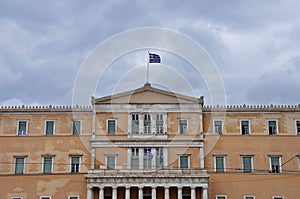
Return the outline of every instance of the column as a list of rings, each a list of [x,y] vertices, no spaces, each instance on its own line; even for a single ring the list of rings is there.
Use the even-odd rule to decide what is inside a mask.
[[[191,191],[191,199],[196,199],[196,196],[195,187],[190,187]]]
[[[143,114],[139,114],[139,134],[142,133],[143,135],[144,131],[144,115]]]
[[[200,148],[200,169],[204,169],[204,146],[203,146],[201,147]]]
[[[208,199],[208,191],[206,187],[202,187],[202,199]]]
[[[99,187],[99,199],[104,199],[104,187]]]
[[[152,187],[152,194],[151,192],[152,199],[156,199],[156,187]]]
[[[163,147],[163,150],[164,164],[163,163],[164,167],[168,167],[168,149],[166,146],[164,149]]]
[[[165,188],[164,186],[165,192],[165,194],[164,199],[169,199],[169,187],[167,185]]]
[[[156,148],[151,148],[151,152],[153,156],[151,160],[151,169],[155,169],[156,167]]]
[[[125,199],[130,199],[130,187],[124,187],[126,188],[125,191]]]
[[[138,199],[143,199],[143,187],[137,187],[139,188]]]
[[[91,152],[91,169],[94,170],[95,168],[95,149],[96,148],[92,147]]]
[[[182,199],[182,188],[184,187],[181,186],[176,187],[178,188],[178,199]]]
[[[132,148],[128,148],[127,151],[127,169],[131,169],[131,162],[132,152]]]
[[[92,199],[92,187],[88,187],[87,190],[87,199]]]
[[[117,187],[112,187],[112,199],[117,199]]]
[[[144,149],[143,148],[139,148],[139,169],[143,169],[143,165],[144,155]]]

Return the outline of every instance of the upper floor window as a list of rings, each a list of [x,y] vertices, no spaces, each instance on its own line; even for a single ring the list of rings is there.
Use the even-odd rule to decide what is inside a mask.
[[[116,155],[107,155],[106,158],[106,169],[116,169]]]
[[[215,161],[215,172],[220,173],[226,172],[225,171],[225,156],[216,156],[214,157]]]
[[[132,114],[132,133],[138,134],[139,132],[139,115],[137,114]]]
[[[139,148],[132,148],[131,151],[131,169],[138,169],[139,167]]]
[[[16,157],[15,160],[15,174],[23,174],[25,170],[25,157]]]
[[[244,196],[244,199],[255,199],[255,196]]]
[[[79,199],[79,196],[68,196],[68,199]]]
[[[28,121],[26,120],[20,120],[22,121],[18,121],[18,128],[17,132],[19,136],[22,136],[27,135],[27,131],[28,127],[27,125]]]
[[[156,133],[159,134],[163,134],[164,130],[163,126],[164,122],[163,118],[163,114],[157,114],[156,117]]]
[[[22,199],[22,197],[11,197],[11,199]]]
[[[242,157],[243,167],[243,172],[245,173],[249,173],[253,172],[253,157],[251,156],[244,156]]]
[[[54,135],[55,125],[55,121],[53,120],[46,120],[45,123],[45,135]]]
[[[180,155],[179,158],[179,168],[184,169],[186,169],[190,167],[190,163],[189,160],[190,162],[189,155]]]
[[[300,120],[296,120],[296,134],[299,135],[300,135]]]
[[[51,197],[49,196],[41,196],[40,199],[51,199]]]
[[[284,199],[284,197],[280,196],[273,196],[272,199]]]
[[[164,157],[163,148],[156,148],[156,167],[159,168],[163,168],[164,166]]]
[[[152,168],[152,161],[153,155],[151,149],[152,148],[144,148],[144,169],[148,169]]]
[[[149,114],[144,114],[144,133],[146,134],[150,134],[151,132],[151,115]]]
[[[250,121],[248,120],[241,120],[240,123],[241,134],[244,135],[249,135],[250,133]]]
[[[268,129],[269,135],[276,135],[278,133],[278,129],[277,120],[268,120]]]
[[[116,120],[112,119],[108,119],[107,122],[107,134],[115,134],[116,132]]]
[[[188,133],[188,120],[186,119],[180,119],[179,122],[179,132],[180,134],[184,134]]]
[[[225,195],[218,195],[217,194],[216,199],[227,199],[227,196]]]
[[[271,156],[269,157],[270,163],[270,171],[273,173],[281,173],[281,157],[279,156]]]
[[[81,131],[81,125],[82,121],[80,120],[73,120],[72,128],[73,126],[72,130],[72,134],[75,135],[80,135]]]
[[[75,157],[71,157],[71,163],[70,167],[71,165],[70,171],[71,169],[71,173],[79,173],[80,171],[80,157],[79,157],[73,156]]]
[[[223,133],[223,120],[214,120],[213,126],[214,130],[214,134],[218,135],[222,135]]]
[[[53,157],[43,157],[43,173],[46,174],[52,173],[53,167]]]

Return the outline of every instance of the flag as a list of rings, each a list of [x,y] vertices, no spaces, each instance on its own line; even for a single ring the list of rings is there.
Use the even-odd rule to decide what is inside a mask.
[[[155,54],[153,54],[149,53],[149,63],[161,63],[161,59],[159,55]]]
[[[153,158],[153,153],[152,155],[151,150],[147,150],[147,154],[148,158]]]

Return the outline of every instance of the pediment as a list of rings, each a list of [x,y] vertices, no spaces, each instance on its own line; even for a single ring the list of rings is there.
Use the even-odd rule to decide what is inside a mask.
[[[94,99],[93,97],[92,102],[94,104],[193,104],[197,103],[203,104],[203,97],[197,98],[179,94],[159,89],[153,87],[148,83],[146,83],[143,87],[133,90],[116,94],[109,96]]]

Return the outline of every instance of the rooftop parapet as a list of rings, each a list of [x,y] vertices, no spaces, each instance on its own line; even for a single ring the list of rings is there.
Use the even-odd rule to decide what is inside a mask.
[[[20,106],[0,106],[0,112],[74,112],[72,111],[79,112],[88,112],[92,111],[92,107],[90,106],[82,106],[78,105],[72,106],[60,106],[56,105],[40,106],[30,106],[22,105]]]
[[[203,112],[297,112],[299,111],[300,113],[300,104],[296,105],[272,105],[274,104],[266,105],[248,105],[244,104],[242,105],[209,105],[203,106]]]

